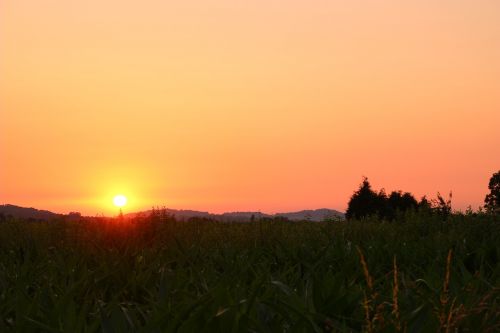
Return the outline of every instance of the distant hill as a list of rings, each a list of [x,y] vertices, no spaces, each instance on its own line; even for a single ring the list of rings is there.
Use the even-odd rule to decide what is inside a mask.
[[[186,220],[192,217],[197,217],[210,218],[214,216],[214,215],[207,212],[198,211],[190,210],[178,210],[166,208],[165,212],[171,215],[175,215],[175,217],[179,220]],[[149,210],[145,211],[137,212],[125,214],[126,217],[133,217],[139,215],[143,215],[148,216],[151,214],[152,210]]]
[[[271,218],[281,216],[293,221],[309,220],[310,221],[323,221],[327,219],[344,219],[344,213],[335,210],[323,208],[324,209],[309,210],[305,210],[294,212],[289,212],[273,214],[268,214],[260,212],[227,212],[220,214],[214,214],[207,212],[188,210],[182,210],[168,209],[168,208],[164,210],[169,214],[174,215],[177,220],[186,220],[193,217],[197,217],[210,218],[223,221],[250,221],[253,215],[255,219],[266,218]],[[133,217],[140,214],[145,215],[150,215],[151,210],[146,211],[126,214],[126,216]]]
[[[23,207],[8,204],[0,205],[0,214],[3,214],[5,217],[10,215],[17,218],[31,218],[45,220],[49,220],[61,216],[61,214],[57,214],[46,210],[40,210],[33,208],[29,208]]]
[[[252,219],[252,215],[255,219],[267,218],[265,217],[269,218],[273,217],[273,215],[267,214],[260,212],[227,212],[223,213],[218,215],[218,216],[220,220],[227,221],[249,221]]]
[[[313,210],[305,210],[294,212],[288,212],[273,214],[268,214],[260,212],[227,212],[220,214],[214,214],[207,212],[191,210],[179,210],[166,208],[165,211],[169,214],[174,215],[177,220],[186,220],[193,217],[206,218],[222,221],[238,221],[242,222],[249,221],[254,217],[254,219],[271,218],[281,216],[293,221],[300,221],[304,220],[315,221],[323,221],[327,219],[344,219],[344,214],[338,211],[326,208]],[[48,220],[64,216],[71,218],[78,218],[81,216],[77,213],[71,213],[68,215],[59,214],[44,210],[40,210],[33,208],[29,208],[6,204],[0,206],[0,214],[6,216],[10,215],[17,218],[31,218],[44,220]],[[132,217],[140,215],[150,216],[151,210],[126,214],[127,217]]]
[[[335,210],[323,208],[322,209],[308,210],[296,211],[298,212],[281,213],[275,214],[278,216],[282,216],[287,218],[290,220],[300,220],[321,221],[335,219],[344,219],[344,213]]]

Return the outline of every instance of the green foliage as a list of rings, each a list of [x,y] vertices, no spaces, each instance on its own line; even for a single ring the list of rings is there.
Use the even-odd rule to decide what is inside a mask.
[[[135,220],[83,219],[76,221],[32,222],[11,219],[0,223],[0,332],[350,332],[373,331],[379,332],[464,331],[498,331],[500,327],[500,273],[498,240],[500,236],[500,224],[495,216],[482,214],[451,215],[445,220],[434,214],[425,215],[409,212],[396,218],[402,223],[327,222],[323,223],[275,221],[243,223],[225,223],[210,221],[177,222],[171,219],[141,217]]]

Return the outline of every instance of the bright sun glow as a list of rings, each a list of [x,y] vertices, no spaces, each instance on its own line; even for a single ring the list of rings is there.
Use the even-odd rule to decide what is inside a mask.
[[[116,195],[113,199],[113,201],[114,205],[118,207],[122,207],[126,205],[127,201],[127,198],[123,195],[119,194],[121,195]]]

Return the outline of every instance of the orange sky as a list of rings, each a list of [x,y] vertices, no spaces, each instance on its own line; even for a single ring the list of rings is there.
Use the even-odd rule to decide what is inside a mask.
[[[214,211],[259,210],[270,212],[326,207],[342,210],[365,174],[376,188],[402,189],[418,195],[453,192],[454,209],[482,205],[490,176],[500,168],[500,8],[499,0],[275,1],[271,0],[237,1],[231,0],[203,1],[1,0],[0,13],[0,202],[67,212],[74,210],[87,214],[112,214],[111,197],[120,191],[129,197],[128,211],[148,208],[153,205]]]

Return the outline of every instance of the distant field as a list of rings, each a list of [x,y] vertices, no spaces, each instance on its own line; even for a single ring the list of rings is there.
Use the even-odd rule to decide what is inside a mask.
[[[411,215],[400,221],[385,223],[376,221],[323,223],[274,221],[243,223],[223,223],[211,221],[174,222],[160,217],[129,221],[89,219],[80,221],[31,222],[13,219],[0,223],[0,332],[382,332],[456,332],[500,332],[500,221],[495,217],[483,215],[454,215],[444,221],[437,216]]]

